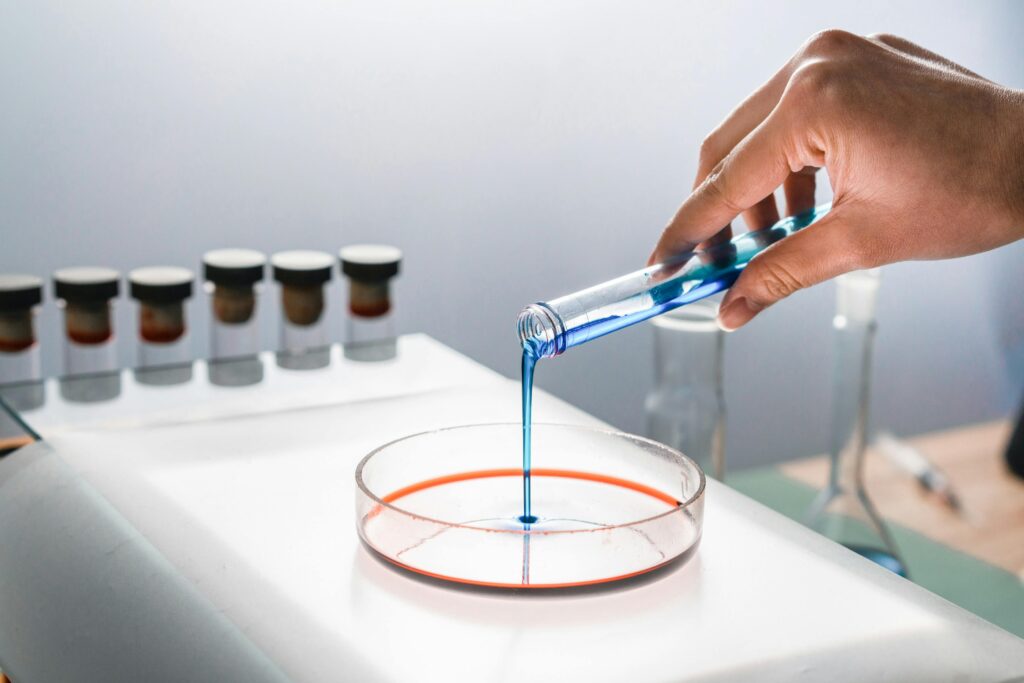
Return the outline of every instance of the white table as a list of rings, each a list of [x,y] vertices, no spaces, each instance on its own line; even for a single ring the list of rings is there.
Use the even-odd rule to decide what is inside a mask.
[[[358,365],[335,356],[331,370],[305,373],[268,369],[259,386],[226,390],[199,381],[167,389],[137,386],[126,375],[121,398],[110,405],[68,406],[54,401],[27,419],[48,438],[0,461],[0,663],[19,683],[209,681],[627,681],[1001,681],[1024,675],[1024,642],[712,481],[708,487],[704,541],[691,561],[650,579],[618,588],[557,595],[523,595],[449,587],[404,574],[374,558],[360,545],[354,528],[353,469],[372,447],[406,434],[446,425],[519,419],[519,386],[423,336],[402,338],[398,361]],[[539,420],[597,424],[594,419],[541,391],[534,409]]]

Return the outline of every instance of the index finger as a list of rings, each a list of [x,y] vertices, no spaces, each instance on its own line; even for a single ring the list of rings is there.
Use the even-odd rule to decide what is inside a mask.
[[[693,250],[696,245],[712,236],[724,225],[774,191],[792,171],[804,167],[801,161],[794,170],[786,151],[789,147],[790,132],[777,108],[726,156],[682,204],[662,234],[648,262],[657,263],[679,254]]]

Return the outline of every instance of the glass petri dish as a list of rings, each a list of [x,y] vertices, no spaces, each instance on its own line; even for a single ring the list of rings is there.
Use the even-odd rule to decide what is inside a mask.
[[[705,475],[693,460],[662,444],[629,434],[581,426],[538,424],[533,425],[532,511],[538,522],[528,525],[519,521],[523,507],[521,423],[462,426],[412,435],[376,448],[361,461],[356,470],[356,519],[359,536],[372,551],[397,566],[438,579],[481,586],[516,589],[547,589],[583,586],[631,578],[687,558],[696,550],[702,533]]]

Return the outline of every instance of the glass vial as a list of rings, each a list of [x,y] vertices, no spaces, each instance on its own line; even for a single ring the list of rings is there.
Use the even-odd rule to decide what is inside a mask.
[[[63,309],[64,328],[62,376],[59,381],[60,395],[67,401],[81,403],[111,400],[120,395],[121,383],[113,321],[112,301],[120,294],[120,274],[115,270],[98,267],[74,267],[58,270],[53,274],[54,294]]]
[[[18,274],[0,274],[0,382],[5,400],[18,410],[27,410],[41,406],[44,400],[40,352],[35,323],[36,307],[42,302],[43,282],[40,278],[30,275]]]
[[[331,279],[334,260],[328,252],[296,250],[276,253],[271,258],[274,279],[280,284],[281,304],[280,341],[276,360],[280,367],[291,369],[314,369],[327,366],[330,362],[330,353],[324,287]]]
[[[808,512],[808,525],[824,535],[897,574],[906,576],[906,569],[890,532],[867,495],[863,480],[864,457],[867,445],[872,354],[876,330],[875,307],[879,282],[879,270],[874,269],[846,274],[837,278],[837,312],[834,318],[834,348],[833,393],[829,481]]]
[[[29,275],[5,274],[0,276],[0,384],[41,380],[41,370],[39,346],[36,335],[35,310],[42,300],[42,279]]]
[[[258,302],[261,284],[265,273],[266,257],[261,252],[247,249],[220,249],[207,252],[203,257],[204,278],[210,301],[210,359],[207,367],[209,381],[216,386],[247,386],[259,383],[263,377],[263,366],[258,354],[261,349],[259,309]]]
[[[186,268],[166,266],[153,266],[132,270],[129,274],[130,297],[138,301],[139,334],[136,378],[144,383],[161,385],[181,383],[191,378],[192,353],[186,314],[186,303],[193,291],[193,273]]]
[[[54,294],[63,310],[64,328],[63,353],[63,376],[70,376],[101,373],[117,370],[118,364],[113,321],[112,300],[118,296],[120,291],[120,274],[115,270],[97,267],[75,267],[57,270],[53,275]]]
[[[716,323],[718,304],[700,302],[674,310],[652,320],[655,337],[655,387],[645,400],[649,437],[677,449],[697,462],[708,475],[722,481],[725,473],[724,437],[725,427],[725,409],[723,379],[724,333]]]
[[[342,274],[348,278],[348,306],[344,343],[344,354],[346,358],[359,361],[380,361],[394,358],[397,353],[396,335],[390,282],[399,272],[402,254],[398,248],[386,245],[363,244],[349,246],[340,250],[339,257]]]

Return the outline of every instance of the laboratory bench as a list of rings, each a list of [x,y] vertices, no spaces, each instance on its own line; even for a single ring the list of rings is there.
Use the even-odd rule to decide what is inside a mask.
[[[89,391],[46,380],[44,404],[8,421],[6,438],[43,437],[0,459],[0,666],[16,683],[232,681],[592,681],[1012,681],[1024,675],[1024,641],[1019,581],[988,552],[972,555],[953,536],[929,539],[889,505],[914,583],[897,576],[795,523],[809,500],[821,465],[813,463],[729,475],[728,486],[708,481],[702,542],[693,557],[637,580],[579,591],[541,592],[470,589],[423,579],[384,564],[360,544],[355,527],[353,469],[369,450],[404,435],[454,424],[519,421],[519,380],[502,377],[422,334],[400,338],[395,360],[355,363],[333,346],[327,368],[314,371],[279,369],[272,354],[259,355],[259,373],[245,386],[223,386],[207,380],[219,370],[201,361],[163,381],[125,371],[104,389],[102,402],[73,402],[60,396],[89,396]],[[540,390],[534,404],[536,421],[601,426],[600,421]],[[984,516],[990,512],[965,488],[966,508]]]

